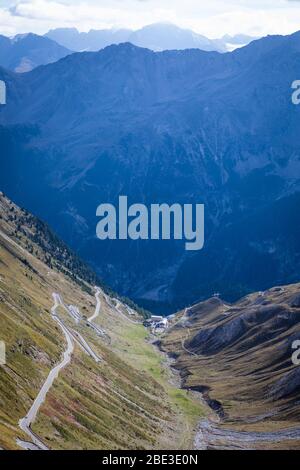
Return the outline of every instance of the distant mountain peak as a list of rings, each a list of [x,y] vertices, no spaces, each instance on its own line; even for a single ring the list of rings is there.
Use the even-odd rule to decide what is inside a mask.
[[[37,66],[54,62],[72,53],[72,51],[59,44],[47,37],[37,35],[33,33],[27,33],[25,34],[19,34],[12,38],[8,38],[4,36],[0,36],[0,65],[13,71],[18,72],[27,72],[33,69]]]
[[[156,51],[197,48],[208,51],[227,52],[226,42],[222,39],[210,39],[200,34],[186,28],[182,28],[170,22],[159,22],[146,25],[136,31],[132,31],[127,29],[118,29],[114,28],[110,29],[98,30],[93,29],[88,32],[80,32],[75,28],[60,28],[49,31],[46,36],[67,47],[78,52],[83,51],[95,51],[103,48],[111,44],[118,44],[124,42],[130,42],[138,46],[150,49]]]

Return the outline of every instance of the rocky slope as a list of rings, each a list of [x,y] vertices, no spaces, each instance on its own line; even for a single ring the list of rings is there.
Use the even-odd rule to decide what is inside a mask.
[[[218,418],[200,423],[199,432],[209,448],[300,448],[300,418],[298,405],[300,386],[300,368],[292,362],[293,342],[300,339],[300,313],[299,309],[300,285],[296,284],[276,288],[250,295],[233,304],[224,303],[221,299],[215,297],[187,309],[176,318],[173,326],[162,340],[162,348],[176,359],[176,367],[180,372],[184,387],[201,393]]]

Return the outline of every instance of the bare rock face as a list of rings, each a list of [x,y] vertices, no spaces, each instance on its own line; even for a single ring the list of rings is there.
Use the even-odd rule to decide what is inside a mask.
[[[296,324],[300,323],[300,318],[287,309],[284,305],[275,305],[260,306],[252,305],[246,307],[231,315],[229,309],[227,317],[215,326],[202,329],[186,345],[195,352],[206,355],[214,354],[221,350],[226,348],[236,342],[240,342],[241,344],[245,341],[248,348],[272,338],[272,336],[276,336],[278,330],[284,330]],[[249,337],[249,332],[253,327],[253,338]],[[243,338],[246,333],[248,338]]]

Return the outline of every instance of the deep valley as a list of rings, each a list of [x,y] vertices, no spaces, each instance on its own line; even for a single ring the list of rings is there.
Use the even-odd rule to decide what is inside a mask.
[[[207,52],[195,49],[176,51],[153,52],[128,43],[110,46],[98,52],[86,52],[71,54],[55,63],[46,65],[24,74],[16,74],[0,68],[0,79],[7,83],[7,105],[0,110],[1,188],[15,201],[49,223],[63,240],[79,253],[110,286],[146,308],[159,313],[173,312],[219,292],[225,300],[232,302],[249,293],[277,285],[299,281],[299,143],[298,132],[300,108],[292,103],[292,84],[299,74],[299,32],[289,36],[271,36],[252,42],[247,46],[230,53]],[[96,208],[103,203],[116,204],[120,195],[128,196],[129,204],[140,203],[149,206],[156,203],[205,204],[205,249],[192,254],[187,252],[182,240],[113,240],[99,241],[96,237]]]

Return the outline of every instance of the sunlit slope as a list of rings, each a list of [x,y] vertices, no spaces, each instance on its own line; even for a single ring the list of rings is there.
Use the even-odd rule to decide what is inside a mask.
[[[146,330],[141,324],[142,318],[135,312],[129,312],[125,305],[110,297],[100,288],[99,300],[101,304],[99,315],[89,324],[88,319],[95,313],[96,302],[93,273],[63,245],[56,250],[55,244],[42,223],[17,207],[1,194],[0,205],[0,339],[6,343],[7,361],[6,366],[0,366],[0,447],[6,449],[18,449],[16,438],[29,442],[29,437],[22,432],[18,425],[19,420],[25,417],[50,372],[61,360],[66,347],[66,339],[59,325],[53,319],[50,312],[53,305],[53,293],[59,294],[62,303],[56,310],[61,323],[73,334],[74,350],[70,364],[65,367],[54,382],[32,425],[32,430],[49,449],[98,449],[187,448],[192,446],[193,431],[202,412],[201,406],[169,382],[170,373],[162,355],[148,342]],[[73,305],[80,316],[78,324],[72,316],[69,305]],[[100,359],[99,363],[88,353],[89,349]]]
[[[184,386],[201,392],[220,417],[222,426],[248,431],[277,431],[288,428],[300,427],[300,415],[298,402],[300,389],[300,368],[292,363],[292,345],[295,340],[300,339],[300,284],[272,288],[265,292],[252,294],[231,305],[224,303],[216,297],[196,305],[180,314],[174,324],[162,341],[162,348],[176,358],[176,366],[182,375]],[[295,448],[299,448],[299,441],[284,442],[280,445]],[[258,446],[273,447],[280,444],[266,442]]]

